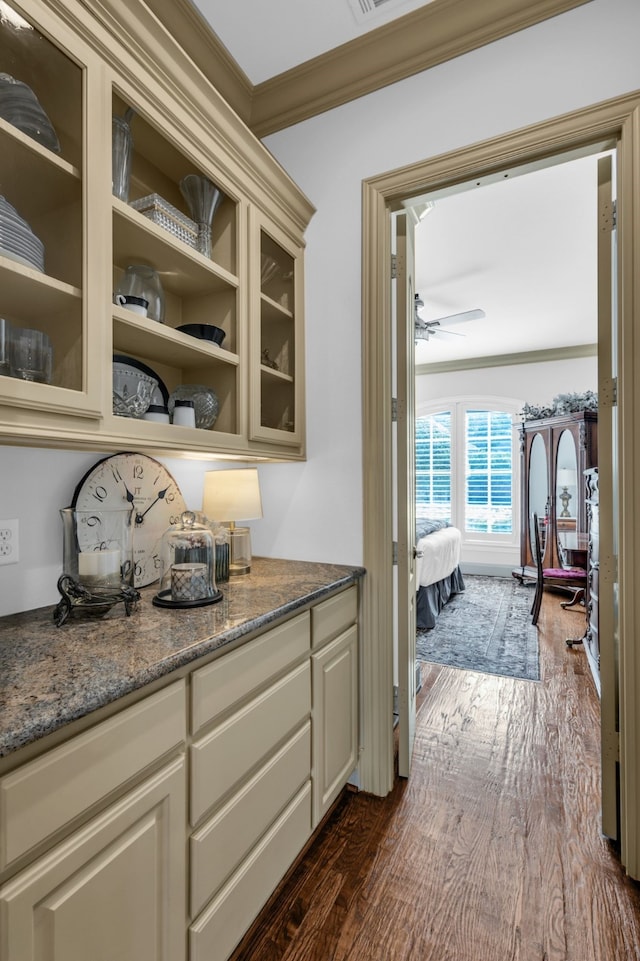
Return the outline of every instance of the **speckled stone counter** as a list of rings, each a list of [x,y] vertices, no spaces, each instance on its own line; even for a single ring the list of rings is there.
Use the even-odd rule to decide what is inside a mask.
[[[53,606],[0,618],[0,758],[127,694],[284,617],[357,580],[365,573],[362,568],[320,563],[254,558],[251,572],[220,585],[224,599],[211,606],[186,610],[157,608],[151,603],[158,586],[143,589],[138,607],[128,618],[119,604],[103,618],[75,618],[58,628],[53,624]]]

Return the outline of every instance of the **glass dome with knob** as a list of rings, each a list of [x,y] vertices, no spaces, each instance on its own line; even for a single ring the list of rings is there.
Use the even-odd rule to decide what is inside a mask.
[[[153,599],[154,606],[177,608],[192,608],[219,602],[222,598],[222,592],[217,589],[215,576],[216,552],[214,537],[210,528],[197,522],[195,513],[184,511],[177,524],[169,528],[163,535],[161,546],[161,566],[160,589]]]

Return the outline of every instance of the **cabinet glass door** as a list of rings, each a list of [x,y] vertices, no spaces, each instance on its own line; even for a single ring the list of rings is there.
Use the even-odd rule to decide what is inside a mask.
[[[252,325],[252,421],[250,435],[252,440],[264,440],[289,447],[302,447],[304,418],[302,385],[303,381],[303,358],[301,318],[302,281],[300,267],[300,249],[290,243],[275,229],[264,224],[259,226],[259,300],[256,317]]]
[[[83,260],[85,221],[83,208],[84,120],[85,84],[91,56],[74,37],[43,10],[43,23],[28,22],[6,2],[0,10],[0,194],[0,393],[3,402],[22,409],[73,409],[83,417],[99,414],[99,384],[89,385],[84,363],[86,352],[83,289],[85,285]]]

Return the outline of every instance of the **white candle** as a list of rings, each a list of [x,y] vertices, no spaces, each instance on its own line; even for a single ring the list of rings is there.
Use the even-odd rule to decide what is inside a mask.
[[[121,585],[121,550],[103,550],[105,551],[82,552],[78,553],[78,572],[80,583],[90,591],[109,591],[118,590]]]

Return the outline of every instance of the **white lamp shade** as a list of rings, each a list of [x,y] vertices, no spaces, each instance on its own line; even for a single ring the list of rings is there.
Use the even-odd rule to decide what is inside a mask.
[[[210,520],[225,521],[248,520],[263,517],[258,472],[256,468],[240,469],[210,471],[205,474],[202,511]]]
[[[557,484],[561,487],[569,487],[575,485],[577,474],[575,470],[562,468],[558,470],[557,477]]]

